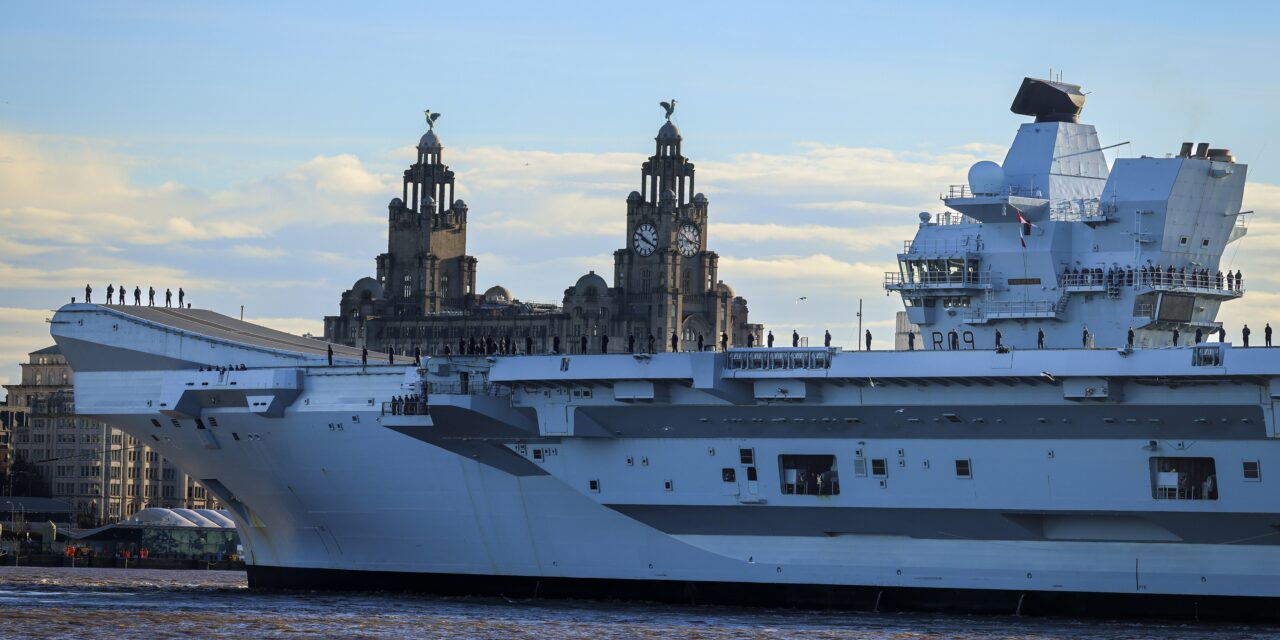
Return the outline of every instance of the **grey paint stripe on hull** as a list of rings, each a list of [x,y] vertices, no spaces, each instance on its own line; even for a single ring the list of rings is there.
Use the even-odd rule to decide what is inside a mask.
[[[690,505],[640,505],[608,504],[604,506],[670,535],[769,536],[825,537],[845,535],[891,535],[918,539],[1032,541],[1049,540],[1163,542],[1202,544],[1227,544],[1246,539],[1250,545],[1280,545],[1280,514],[1251,513],[1155,512],[1038,512],[964,509],[907,509],[828,506],[798,507],[766,505],[714,506]]]
[[[594,429],[622,437],[649,438],[723,438],[728,437],[801,438],[1013,439],[1200,439],[1233,440],[1262,439],[1267,436],[1261,406],[1083,404],[1079,405],[944,405],[864,406],[812,405],[794,404],[780,405],[684,405],[577,406],[575,419]]]

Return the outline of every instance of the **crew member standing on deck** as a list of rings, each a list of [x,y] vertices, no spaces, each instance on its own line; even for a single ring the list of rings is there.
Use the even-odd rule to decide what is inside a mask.
[[[793,347],[798,347],[800,338],[797,330],[793,330]]]
[[[328,366],[333,366],[333,350],[331,344],[327,346],[327,354]]]
[[[655,353],[656,343],[656,339],[654,335],[650,333],[647,341],[648,353]]]
[[[678,352],[679,342],[677,331],[673,330],[670,338],[671,352]]]
[[[1043,329],[1039,329],[1037,336],[1037,348],[1041,349],[1045,348],[1045,334]]]
[[[827,329],[824,333],[824,347],[830,348],[831,344],[831,335]]]
[[[1131,327],[1127,330],[1127,344],[1131,349],[1134,345],[1135,333]]]
[[[728,349],[728,336],[727,332],[722,332],[721,337],[721,351],[725,353]]]
[[[872,335],[869,329],[865,331],[865,338],[866,350],[870,352],[872,345]]]
[[[1002,348],[1002,333],[998,328],[995,332],[995,348],[998,350]]]
[[[1172,345],[1176,347],[1179,345],[1180,331],[1174,327],[1172,337]]]
[[[1090,347],[1090,333],[1086,324],[1082,331],[1082,347],[1086,349]]]
[[[169,309],[172,305],[172,293],[170,289],[166,288],[165,293],[165,307]]]
[[[770,329],[767,336],[767,344],[768,348],[772,348],[774,344],[775,338]]]
[[[361,360],[362,364],[367,366],[368,358],[368,350],[366,346],[362,346],[361,355]]]
[[[134,306],[140,306],[141,302],[141,291],[140,286],[135,286],[134,295]]]
[[[1272,347],[1272,329],[1268,322],[1264,329],[1265,347]]]
[[[1195,344],[1199,344],[1202,342],[1203,334],[1201,328],[1197,327],[1194,338]]]
[[[91,297],[92,289],[90,285],[86,283],[85,292],[85,303],[91,303]]]
[[[149,293],[148,291],[149,301],[148,306],[155,307],[155,291],[154,287],[149,287]]]
[[[114,286],[109,283],[107,291],[107,305],[113,304],[114,296]]]
[[[1249,339],[1251,332],[1246,323],[1242,329],[1242,338],[1244,347],[1249,347]]]
[[[1224,326],[1220,326],[1218,332],[1218,339],[1220,343],[1226,343],[1226,332]]]
[[[178,293],[178,307],[183,309],[184,303],[185,292],[181,286]]]
[[[908,339],[908,351],[915,351],[915,332],[909,332],[907,337]]]

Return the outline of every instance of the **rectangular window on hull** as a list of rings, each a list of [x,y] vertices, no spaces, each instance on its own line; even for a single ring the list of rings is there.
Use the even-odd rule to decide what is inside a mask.
[[[1243,479],[1247,481],[1257,482],[1260,481],[1260,462],[1256,460],[1245,460],[1242,464]]]
[[[1215,462],[1213,458],[1189,457],[1151,457],[1149,461],[1153,498],[1160,499],[1193,500],[1218,500],[1218,494]]]
[[[780,455],[779,460],[783,493],[795,495],[839,495],[839,483],[836,457],[832,455]]]

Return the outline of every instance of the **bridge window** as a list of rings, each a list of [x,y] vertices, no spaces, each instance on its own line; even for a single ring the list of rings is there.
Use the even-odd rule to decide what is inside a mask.
[[[876,477],[880,477],[882,478],[887,476],[887,459],[871,459],[872,476]]]
[[[1151,457],[1150,464],[1152,491],[1153,497],[1157,499],[1197,500],[1217,500],[1218,496],[1215,463],[1213,458],[1187,457]]]
[[[791,495],[839,495],[838,471],[836,465],[836,457],[832,455],[779,455],[783,493]]]
[[[972,474],[971,461],[968,459],[955,459],[956,478],[972,478]]]
[[[754,465],[754,448],[739,448],[740,458],[740,464],[749,466]]]

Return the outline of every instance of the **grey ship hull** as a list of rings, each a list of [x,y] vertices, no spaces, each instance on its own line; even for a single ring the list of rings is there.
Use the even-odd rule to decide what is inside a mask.
[[[77,372],[77,412],[112,422],[155,447],[205,484],[235,515],[248,555],[251,585],[264,588],[404,589],[424,592],[649,599],[662,601],[894,609],[1266,619],[1280,609],[1280,510],[1268,476],[1243,478],[1240,463],[1277,464],[1273,399],[1280,396],[1280,364],[1271,350],[1218,348],[1218,366],[1192,366],[1195,349],[947,353],[833,353],[825,350],[433,360],[423,366],[358,366],[343,352],[336,367],[324,366],[323,350],[214,315],[68,305],[54,317],[53,334]],[[1215,499],[1157,495],[1154,458],[1210,458],[1217,464]],[[787,490],[793,455],[831,456],[841,490],[818,495]],[[429,415],[393,415],[383,403],[414,388],[427,389]],[[807,359],[805,367],[751,368],[752,354]],[[200,364],[246,363],[248,371],[199,372]],[[969,474],[958,478],[956,461],[964,459]]]

